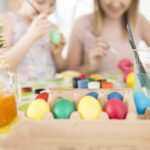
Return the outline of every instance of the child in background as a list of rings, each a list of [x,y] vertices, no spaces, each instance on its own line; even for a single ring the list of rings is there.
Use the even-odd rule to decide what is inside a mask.
[[[138,44],[141,39],[145,41],[150,46],[150,24],[143,16],[139,14],[138,10],[139,0],[95,0],[95,10],[93,14],[87,15],[79,19],[75,24],[71,38],[71,42],[68,57],[67,64],[69,69],[72,69],[87,73],[92,72],[97,72],[105,73],[112,72],[118,68],[118,63],[123,59],[127,58],[133,62],[133,53],[130,46],[128,39],[127,27],[127,23],[129,23],[134,33],[136,44]]]
[[[22,79],[34,79],[38,78],[47,79],[53,77],[56,71],[60,71],[64,69],[65,63],[61,55],[61,53],[65,43],[63,37],[62,37],[59,45],[50,45],[50,38],[49,34],[50,30],[54,28],[54,25],[48,21],[48,16],[55,11],[56,0],[19,0],[15,1],[11,1],[17,5],[13,12],[9,12],[2,16],[3,20],[4,30],[4,35],[6,42],[6,47],[0,50],[8,60],[10,64],[10,68],[14,70],[20,77]]]

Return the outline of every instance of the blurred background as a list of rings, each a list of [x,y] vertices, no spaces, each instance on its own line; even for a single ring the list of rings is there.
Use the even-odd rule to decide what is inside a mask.
[[[51,15],[50,19],[58,23],[61,29],[62,29],[66,36],[69,36],[70,32],[71,29],[75,19],[78,17],[88,13],[92,12],[93,8],[93,0],[57,0],[57,10],[54,16],[52,17]],[[150,20],[150,13],[149,9],[150,5],[150,1],[148,0],[141,0],[140,8],[140,12],[147,18]],[[8,4],[9,0],[0,0],[0,12],[4,12],[8,10]],[[14,1],[15,3],[15,0]]]
[[[75,20],[79,17],[83,15],[87,14],[93,11],[93,0],[57,0],[57,6],[55,14],[51,15],[49,18],[51,21],[57,24],[63,33],[67,41],[69,41],[69,37]],[[141,13],[149,20],[150,20],[150,11],[149,9],[150,5],[150,1],[148,0],[141,0],[140,3],[140,8],[139,8]],[[9,10],[8,5],[9,0],[0,0],[0,12],[5,12]],[[15,0],[14,1],[15,3]]]

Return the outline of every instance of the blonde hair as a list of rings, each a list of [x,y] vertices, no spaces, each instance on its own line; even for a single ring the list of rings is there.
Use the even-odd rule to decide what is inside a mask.
[[[14,4],[14,0],[9,0],[9,5],[11,9],[15,10],[19,9],[23,1],[26,1],[24,0],[15,0],[15,2]]]
[[[23,1],[24,0],[15,0],[15,2],[14,4],[14,0],[9,0],[9,7],[14,10],[20,9],[19,8],[20,6]]]
[[[132,1],[129,8],[125,14],[123,16],[123,26],[125,34],[126,36],[127,34],[127,30],[126,27],[128,22],[134,31],[136,28],[138,13],[139,0],[132,0]],[[94,33],[96,36],[100,36],[100,35],[102,31],[103,22],[105,13],[104,12],[100,4],[100,0],[95,0],[95,5],[94,20]]]

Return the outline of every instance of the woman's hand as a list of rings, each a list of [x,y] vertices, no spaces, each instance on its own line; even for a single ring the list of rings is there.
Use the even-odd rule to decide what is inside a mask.
[[[48,33],[50,29],[52,26],[53,25],[49,22],[47,16],[48,18],[48,16],[44,14],[41,14],[35,18],[31,24],[31,25],[27,33],[32,40],[36,41],[43,37],[46,33]]]
[[[98,69],[100,65],[102,59],[107,55],[109,48],[109,46],[105,40],[101,38],[97,38],[96,42],[95,43],[91,49],[89,53],[89,57],[90,65],[91,67],[96,68]]]

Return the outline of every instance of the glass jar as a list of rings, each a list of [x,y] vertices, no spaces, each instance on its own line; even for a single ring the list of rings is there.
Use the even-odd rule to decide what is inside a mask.
[[[134,66],[135,76],[135,88],[134,88],[136,92],[142,92],[150,98],[150,48],[144,48],[146,49],[136,50],[134,51],[138,53],[136,54],[138,54],[140,61],[135,56],[134,54],[134,60],[135,66],[134,64],[135,68]],[[140,66],[140,62],[141,61],[143,67],[145,71],[145,74],[142,70]]]
[[[21,97],[21,94],[19,84],[17,80],[17,76],[14,73],[10,72],[8,68],[9,68],[8,62],[3,55],[0,55],[0,127],[6,125],[16,118],[17,114],[17,101],[18,103]]]

